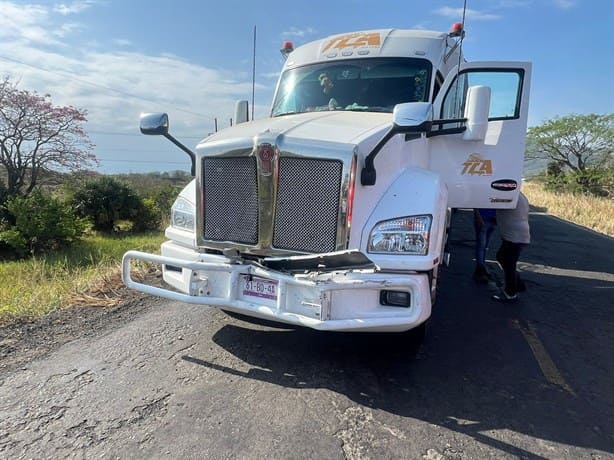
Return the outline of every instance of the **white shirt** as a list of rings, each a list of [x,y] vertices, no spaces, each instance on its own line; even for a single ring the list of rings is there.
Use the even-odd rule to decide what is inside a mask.
[[[499,209],[496,211],[497,223],[502,239],[513,243],[530,244],[530,232],[528,219],[529,213],[529,203],[525,195],[520,192],[516,208],[512,209]]]

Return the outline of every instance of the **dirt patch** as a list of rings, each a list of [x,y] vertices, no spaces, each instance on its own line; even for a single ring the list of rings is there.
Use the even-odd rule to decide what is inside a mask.
[[[37,319],[25,321],[20,321],[0,327],[0,374],[25,366],[28,362],[44,356],[66,343],[79,338],[97,335],[104,331],[128,322],[145,310],[155,298],[122,287],[117,289],[114,294],[122,300],[114,305],[100,306],[77,304],[73,306],[57,310]]]

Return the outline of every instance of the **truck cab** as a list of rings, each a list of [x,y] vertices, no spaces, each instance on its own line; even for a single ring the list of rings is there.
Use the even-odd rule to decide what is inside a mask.
[[[194,180],[181,192],[171,211],[172,219],[159,255],[130,251],[123,258],[123,280],[129,287],[170,299],[211,306],[255,317],[322,330],[397,332],[421,328],[431,315],[441,266],[448,258],[446,242],[451,208],[514,208],[521,179],[528,108],[531,64],[520,62],[466,62],[462,54],[463,29],[458,25],[450,32],[386,29],[336,35],[298,47],[284,46],[287,58],[279,78],[269,118],[247,121],[245,103],[237,104],[236,125],[204,138],[193,151],[180,145],[192,157]],[[167,287],[158,287],[132,279],[131,272],[135,259],[160,264]],[[142,133],[163,135],[177,143],[169,133],[166,114],[144,114],[141,120]]]

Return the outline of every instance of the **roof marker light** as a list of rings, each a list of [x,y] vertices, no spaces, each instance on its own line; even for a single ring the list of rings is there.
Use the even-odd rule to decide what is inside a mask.
[[[462,23],[454,23],[451,28],[451,30],[449,34],[450,37],[460,37],[464,36],[464,32],[463,25]]]
[[[293,51],[294,51],[294,47],[292,42],[288,41],[287,41],[283,43],[283,46],[281,50],[280,51],[283,57],[287,59],[288,55]]]

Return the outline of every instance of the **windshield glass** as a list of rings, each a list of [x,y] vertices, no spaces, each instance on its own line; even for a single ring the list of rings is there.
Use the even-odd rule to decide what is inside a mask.
[[[431,68],[430,62],[424,59],[406,58],[370,58],[321,63],[314,64],[288,70],[282,76],[273,106],[272,116],[276,116],[313,111],[332,110],[391,112],[396,104],[406,102],[427,102],[428,97]]]

